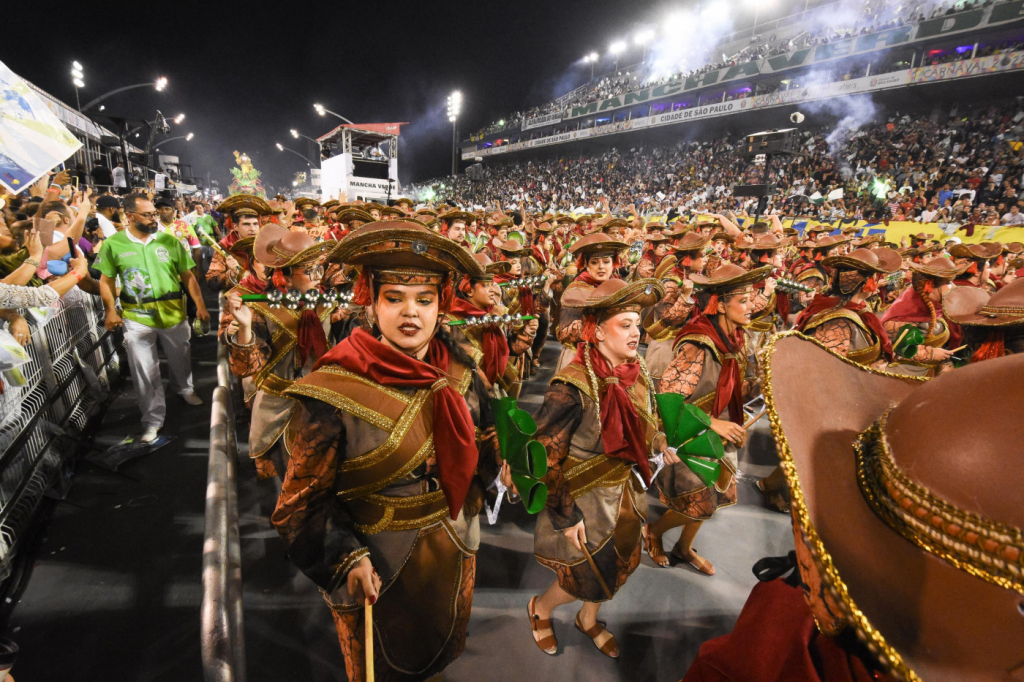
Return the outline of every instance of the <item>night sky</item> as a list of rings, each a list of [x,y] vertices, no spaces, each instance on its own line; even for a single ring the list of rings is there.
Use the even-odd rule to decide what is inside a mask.
[[[286,3],[269,12],[266,4],[224,3],[108,3],[101,6],[48,4],[44,14],[5,26],[0,57],[13,71],[71,106],[76,101],[70,74],[72,60],[81,61],[85,74],[81,102],[120,86],[168,77],[168,90],[138,89],[106,99],[107,113],[151,119],[158,108],[169,119],[183,111],[187,118],[169,136],[194,132],[195,140],[170,142],[161,152],[176,155],[200,177],[209,174],[226,188],[234,162],[232,151],[247,152],[269,185],[289,185],[293,174],[307,165],[297,155],[276,150],[277,141],[315,160],[315,148],[309,140],[291,138],[290,127],[316,139],[343,121],[316,115],[312,105],[316,101],[356,122],[411,122],[402,130],[399,169],[402,183],[443,175],[451,168],[451,128],[445,113],[446,95],[459,88],[465,96],[459,138],[522,107],[547,101],[583,83],[590,74],[580,57],[593,49],[606,54],[609,42],[640,26],[656,26],[655,19],[681,3],[642,1],[594,2],[550,2]],[[639,61],[639,50],[633,47],[623,58]]]

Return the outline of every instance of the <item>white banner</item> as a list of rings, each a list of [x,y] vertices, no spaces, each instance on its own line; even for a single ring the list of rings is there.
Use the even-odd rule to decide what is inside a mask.
[[[529,129],[540,127],[554,123],[560,122],[562,119],[562,111],[534,117],[523,120],[521,129],[525,131]]]

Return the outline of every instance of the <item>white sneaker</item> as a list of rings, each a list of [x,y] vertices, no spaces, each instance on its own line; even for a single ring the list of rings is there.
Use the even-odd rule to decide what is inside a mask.
[[[180,394],[180,396],[188,405],[195,406],[204,405],[203,401],[192,391],[186,393]]]
[[[140,439],[140,443],[146,444],[151,443],[157,439],[158,435],[159,427],[151,426],[147,426],[143,434]]]

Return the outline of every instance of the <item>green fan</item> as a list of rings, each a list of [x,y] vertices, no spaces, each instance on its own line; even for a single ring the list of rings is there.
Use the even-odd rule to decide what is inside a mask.
[[[718,480],[721,472],[720,461],[725,453],[721,437],[711,429],[711,417],[697,406],[685,402],[687,397],[676,393],[662,393],[655,396],[664,427],[669,446],[676,448],[680,460],[696,474],[705,484],[710,486]]]
[[[473,253],[479,253],[487,243],[488,237],[485,233],[481,233],[473,237],[469,238],[469,242],[472,248]]]
[[[906,324],[900,328],[893,350],[895,354],[906,359],[911,359],[918,353],[918,347],[924,340],[925,336],[923,331],[916,324]]]
[[[547,486],[541,482],[547,471],[547,455],[545,447],[538,441],[533,439],[537,429],[536,423],[530,414],[518,408],[516,398],[507,397],[491,400],[499,446],[502,459],[507,462],[511,470],[513,482],[528,513],[535,514],[545,507],[548,493]]]

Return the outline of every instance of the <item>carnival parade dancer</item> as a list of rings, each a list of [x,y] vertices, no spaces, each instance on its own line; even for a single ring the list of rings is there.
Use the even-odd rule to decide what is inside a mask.
[[[754,587],[731,634],[704,643],[684,682],[879,682],[935,680],[1013,680],[1023,668],[1024,623],[1019,606],[1024,588],[1019,562],[1024,553],[1024,518],[1018,492],[1022,483],[1020,460],[1007,452],[1024,440],[1020,378],[1024,373],[1024,357],[1012,356],[979,363],[928,380],[871,370],[796,335],[777,336],[766,351],[764,392],[775,438],[793,494],[794,553],[757,562],[753,570],[762,582]],[[970,418],[949,419],[948,405],[964,405]]]
[[[575,618],[575,627],[590,637],[602,653],[614,658],[620,654],[614,636],[596,619],[601,603],[612,599],[638,565],[642,549],[641,532],[647,513],[645,486],[651,481],[650,458],[656,449],[664,449],[664,435],[658,432],[650,379],[637,352],[641,333],[640,312],[653,304],[665,293],[657,280],[638,280],[627,285],[623,280],[609,280],[590,290],[579,288],[565,293],[563,307],[581,312],[584,327],[583,337],[573,361],[554,376],[537,416],[537,438],[547,449],[549,470],[546,480],[549,490],[547,507],[538,514],[533,551],[541,564],[555,571],[556,579],[543,594],[530,599],[528,610],[535,642],[547,654],[557,654],[557,643],[550,620],[553,609],[578,600],[585,602]]]
[[[231,246],[238,240],[255,238],[259,230],[261,217],[272,215],[273,209],[266,201],[253,195],[240,194],[229,197],[217,207],[217,212],[229,215],[225,222],[228,233],[219,243],[220,249],[215,249],[209,266],[206,272],[207,286],[216,291],[223,291],[238,283],[245,274],[242,266],[231,252]],[[222,251],[228,253],[227,258]]]
[[[660,392],[681,394],[686,397],[686,402],[698,406],[711,416],[711,429],[721,437],[726,447],[720,479],[708,485],[676,457],[665,456],[665,465],[656,478],[661,500],[668,508],[660,520],[645,527],[645,542],[649,555],[658,566],[667,567],[670,563],[662,545],[662,536],[671,529],[682,525],[682,532],[671,553],[705,575],[715,575],[714,565],[693,549],[693,542],[703,522],[711,518],[716,510],[736,503],[737,449],[745,443],[744,419],[745,327],[749,325],[754,307],[754,284],[770,275],[771,265],[749,271],[732,264],[724,264],[707,276],[693,274],[692,280],[700,292],[698,301],[702,312],[689,321],[679,332],[676,339],[676,356],[664,374]]]
[[[1024,279],[1015,279],[991,295],[987,290],[973,287],[956,287],[947,294],[943,302],[943,315],[951,325],[959,327],[965,331],[965,340],[971,351],[965,355],[973,363],[1024,352]]]
[[[517,330],[511,328],[506,332],[501,322],[476,326],[451,326],[451,337],[475,359],[485,380],[488,391],[495,394],[494,386],[498,388],[496,395],[507,394],[517,398],[521,388],[521,378],[514,362],[509,359],[521,356],[529,351],[536,335],[538,323],[535,319],[528,321]],[[493,292],[495,276],[508,273],[511,268],[511,261],[492,262],[483,252],[474,257],[484,270],[481,276],[464,275],[456,291],[449,317],[452,321],[478,319],[497,314]]]
[[[340,243],[333,257],[363,269],[354,289],[354,303],[365,306],[374,331],[358,329],[323,356],[312,373],[295,382],[285,393],[301,403],[289,426],[290,461],[273,519],[293,562],[320,587],[333,613],[349,680],[365,680],[364,603],[372,604],[376,679],[422,680],[438,673],[459,656],[464,647],[475,580],[475,553],[479,544],[478,509],[466,509],[467,493],[476,470],[494,479],[500,461],[491,438],[478,450],[476,431],[493,432],[485,389],[473,362],[445,332],[441,323],[451,304],[454,282],[464,274],[481,278],[481,268],[468,251],[415,222],[393,221],[366,224]]]
[[[614,276],[615,271],[620,265],[620,254],[628,248],[627,244],[599,232],[583,237],[575,242],[568,250],[576,260],[577,276],[564,289],[561,295],[562,299],[577,288],[589,292]],[[571,362],[577,351],[578,344],[582,341],[583,323],[581,314],[579,310],[562,305],[555,337],[564,346],[555,370],[559,370]]]
[[[232,373],[242,378],[252,377],[251,392],[245,395],[246,400],[252,400],[249,442],[249,454],[256,466],[258,478],[265,479],[282,475],[286,469],[288,456],[281,438],[297,402],[283,394],[295,379],[308,373],[329,347],[331,315],[336,306],[334,302],[292,309],[286,306],[270,307],[266,301],[242,301],[242,295],[262,294],[273,287],[284,293],[293,289],[302,294],[318,288],[323,274],[322,259],[335,248],[335,241],[316,243],[306,232],[292,232],[277,224],[271,223],[263,227],[252,246],[254,258],[269,276],[270,283],[250,273],[228,294],[229,317],[222,320],[230,328],[234,322],[238,331],[221,336],[229,349],[229,363]]]
[[[946,255],[929,259],[922,263],[911,261],[907,264],[912,272],[911,284],[887,310],[881,319],[883,327],[892,343],[896,344],[908,324],[921,330],[925,338],[917,346],[916,354],[909,358],[897,357],[892,370],[901,373],[930,377],[941,371],[952,369],[952,351],[944,346],[959,347],[962,333],[958,325],[948,323],[943,317],[943,301],[953,287],[952,282],[968,268],[966,264],[958,266]]]
[[[690,317],[694,307],[692,274],[702,274],[705,263],[704,251],[711,238],[691,230],[676,240],[673,246],[674,257],[661,262],[669,267],[658,269],[655,274],[665,288],[666,294],[645,316],[644,326],[649,338],[645,359],[648,370],[654,382],[656,392],[660,392],[660,384],[663,374],[675,356],[674,347],[678,332]]]

